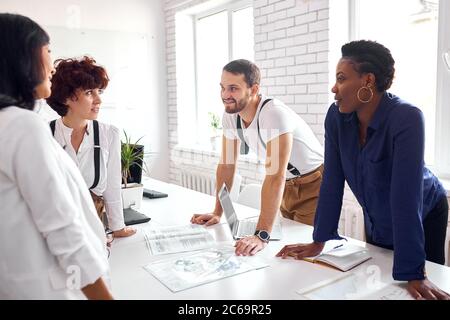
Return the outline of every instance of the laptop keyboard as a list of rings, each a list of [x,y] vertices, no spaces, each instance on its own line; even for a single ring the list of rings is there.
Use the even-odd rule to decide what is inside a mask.
[[[254,235],[256,229],[257,221],[258,220],[241,220],[240,219],[239,224],[238,236],[241,237],[245,236]]]

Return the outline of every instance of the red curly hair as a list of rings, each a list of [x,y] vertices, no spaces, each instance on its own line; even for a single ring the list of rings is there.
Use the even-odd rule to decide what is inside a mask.
[[[61,116],[65,116],[68,111],[68,107],[65,103],[67,99],[76,99],[76,91],[80,89],[85,90],[98,88],[103,90],[107,87],[109,80],[106,70],[102,67],[96,64],[96,61],[89,57],[85,56],[80,59],[59,59],[55,61],[55,67],[56,71],[52,78],[52,93],[50,97],[46,99],[51,108],[57,112]]]

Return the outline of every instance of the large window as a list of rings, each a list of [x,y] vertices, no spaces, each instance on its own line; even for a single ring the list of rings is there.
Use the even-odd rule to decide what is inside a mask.
[[[213,114],[221,118],[223,111],[223,105],[220,98],[220,88],[219,84],[223,66],[231,60],[243,58],[253,61],[254,57],[253,22],[253,8],[245,4],[239,3],[233,5],[229,5],[225,8],[215,10],[200,14],[195,17],[196,41],[196,66],[197,120],[198,124],[197,141],[200,145],[209,143],[209,139],[205,139],[214,134],[211,130],[210,122]]]
[[[181,83],[177,80],[178,96],[192,96],[192,104],[183,103],[183,108],[188,107],[190,112],[181,110],[181,114],[185,114],[184,119],[179,119],[182,124],[179,129],[179,141],[184,144],[193,144],[202,145],[206,148],[211,148],[211,142],[210,137],[215,134],[211,126],[212,118],[218,116],[221,126],[221,119],[224,110],[220,95],[220,80],[223,66],[231,60],[244,58],[253,61],[254,57],[254,50],[253,9],[250,1],[239,1],[201,11],[189,16],[191,20],[192,35],[194,46],[190,49],[194,52],[192,56],[193,61],[187,61],[185,56],[190,54],[186,51],[187,47],[179,48],[177,42],[177,78],[191,79],[191,83],[187,80]],[[193,72],[181,74],[178,70],[179,65],[184,63],[192,66],[179,70],[189,70]],[[177,27],[177,38],[179,33],[186,33],[186,27],[190,26],[185,23],[182,28]],[[189,88],[194,91],[194,95],[183,92]],[[189,119],[190,123],[186,126],[185,119]],[[180,18],[176,20],[182,25]]]
[[[450,9],[446,0],[383,0],[371,1],[349,0],[347,9],[335,9],[334,13],[340,10],[340,16],[348,15],[348,21],[347,40],[367,39],[376,41],[389,48],[396,62],[395,67],[396,71],[393,86],[388,90],[422,109],[424,115],[426,129],[425,160],[426,164],[442,175],[450,175],[450,132],[447,128],[450,121],[450,116],[447,110],[450,103],[450,98],[443,84],[450,85],[449,72],[444,62],[444,50],[449,48],[449,40],[450,34],[449,27]],[[338,47],[336,42],[336,47],[331,50],[339,50],[342,43]]]

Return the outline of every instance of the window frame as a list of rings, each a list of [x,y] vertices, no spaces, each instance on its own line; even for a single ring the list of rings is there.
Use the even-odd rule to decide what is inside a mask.
[[[199,118],[199,93],[200,89],[198,83],[198,64],[197,45],[198,41],[197,36],[197,22],[201,19],[216,14],[226,11],[228,19],[227,25],[228,31],[228,59],[230,62],[233,57],[233,12],[245,9],[250,7],[253,8],[253,0],[239,0],[237,1],[233,1],[220,5],[214,7],[197,13],[193,15],[194,55],[194,75],[195,99],[194,103],[195,107],[195,120],[197,125],[196,128],[199,128],[200,121]],[[196,143],[197,144],[201,143],[200,142],[198,130],[195,135]]]
[[[446,0],[439,0],[438,19],[438,30],[437,57],[436,73],[437,77],[436,82],[435,133],[434,137],[425,137],[428,139],[435,139],[434,156],[434,165],[429,166],[435,174],[442,178],[449,179],[450,175],[450,108],[444,107],[450,105],[450,90],[445,90],[445,88],[450,88],[450,68],[448,70],[443,58],[446,51],[450,56],[450,2]],[[360,21],[358,13],[361,0],[348,0],[348,37],[350,41],[360,38],[359,29]]]
[[[444,53],[450,54],[450,3],[446,0],[439,0],[438,33],[437,81],[436,90],[436,129],[435,166],[436,173],[441,177],[450,179],[450,108],[445,106],[450,106],[450,90],[444,88],[450,88],[450,64],[448,67],[444,60]]]

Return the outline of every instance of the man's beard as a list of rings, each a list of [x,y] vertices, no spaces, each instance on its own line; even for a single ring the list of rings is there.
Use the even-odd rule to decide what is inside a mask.
[[[234,108],[226,105],[225,107],[225,111],[230,114],[233,114],[241,112],[247,105],[249,101],[249,97],[248,96],[244,98],[243,98],[237,102],[235,99],[231,99],[225,100],[227,99],[222,99],[224,104],[227,102],[233,102],[234,104]]]

